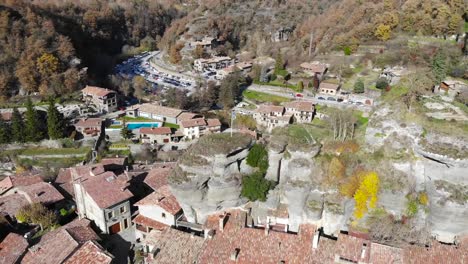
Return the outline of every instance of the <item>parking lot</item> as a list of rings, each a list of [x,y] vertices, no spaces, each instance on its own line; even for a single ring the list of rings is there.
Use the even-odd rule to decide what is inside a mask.
[[[115,72],[125,78],[130,79],[137,75],[144,77],[147,81],[153,84],[153,91],[166,87],[170,87],[186,89],[190,91],[196,86],[196,82],[194,79],[184,75],[178,74],[173,74],[157,69],[150,63],[150,59],[154,58],[158,59],[159,52],[146,52],[135,56],[123,62],[115,67]]]

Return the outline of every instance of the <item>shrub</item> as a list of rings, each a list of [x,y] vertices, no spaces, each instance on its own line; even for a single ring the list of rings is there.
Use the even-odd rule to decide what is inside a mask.
[[[378,191],[379,191],[380,180],[376,172],[365,172],[362,180],[359,187],[354,195],[354,198],[356,203],[355,207],[354,216],[358,219],[362,218],[367,211],[369,206],[371,209],[376,207]]]
[[[384,89],[388,87],[388,81],[384,78],[379,78],[376,82],[376,88],[380,89]]]
[[[407,203],[407,207],[406,212],[407,216],[412,217],[416,215],[418,211],[418,205],[417,201],[413,199],[409,199]]]
[[[422,205],[427,205],[428,203],[428,197],[426,193],[425,192],[421,192],[420,194],[419,192],[419,203]]]
[[[265,201],[268,191],[275,186],[274,182],[264,179],[264,174],[260,172],[257,172],[251,175],[243,177],[242,181],[242,185],[241,196],[245,197],[251,201],[257,201],[255,200]]]
[[[357,93],[364,93],[365,89],[363,81],[360,79],[358,79],[354,85],[354,92]]]
[[[248,155],[246,160],[247,164],[253,167],[259,168],[261,172],[265,172],[268,168],[268,154],[264,146],[259,144],[255,144],[251,149]]]

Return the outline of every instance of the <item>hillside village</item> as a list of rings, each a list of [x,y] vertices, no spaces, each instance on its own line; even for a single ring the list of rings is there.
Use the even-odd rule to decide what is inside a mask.
[[[377,27],[376,41],[338,45],[340,38],[327,36],[315,20],[284,19],[285,6],[279,1],[277,8],[266,3],[225,4],[223,12],[216,3],[196,4],[192,1],[181,1],[176,4],[158,5],[156,11],[170,13],[174,22],[153,40],[145,38],[151,48],[125,47],[129,54],[119,54],[105,82],[77,80],[74,92],[43,91],[44,87],[54,87],[54,80],[36,77],[43,90],[24,92],[0,102],[0,263],[68,264],[77,263],[113,264],[128,263],[364,263],[370,264],[437,263],[468,263],[468,59],[466,51],[468,29],[440,34],[396,34],[398,26]],[[240,9],[255,23],[270,21],[249,37],[245,36],[250,24],[238,21]],[[316,7],[304,7],[303,12],[328,21]],[[340,4],[318,2],[319,9],[341,10]],[[302,33],[307,24],[313,24],[314,33]],[[392,10],[397,1],[385,1],[385,8]],[[42,60],[51,68],[54,60],[45,56]],[[83,71],[98,78],[95,67]],[[219,14],[230,14],[225,22]],[[94,19],[87,12],[86,23]],[[235,37],[235,28],[244,30]],[[197,11],[183,13],[191,8]]]

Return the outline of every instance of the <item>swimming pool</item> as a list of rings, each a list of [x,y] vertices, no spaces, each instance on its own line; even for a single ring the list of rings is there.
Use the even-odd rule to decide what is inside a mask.
[[[146,127],[153,127],[155,128],[160,126],[162,124],[159,122],[143,122],[135,123],[137,122],[133,122],[131,123],[127,123],[127,128],[132,130],[141,128]]]

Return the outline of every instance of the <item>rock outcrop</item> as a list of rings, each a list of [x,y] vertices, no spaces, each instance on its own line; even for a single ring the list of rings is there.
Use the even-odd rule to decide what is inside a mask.
[[[233,134],[232,138],[227,134],[216,134],[203,137],[195,144],[188,149],[179,160],[173,172],[169,177],[169,182],[173,193],[177,198],[189,222],[203,223],[208,215],[221,210],[228,208],[240,206],[246,202],[240,195],[241,191],[241,166],[244,171],[249,169],[246,164],[241,165],[248,154],[248,152],[253,143],[252,139],[242,134]]]

